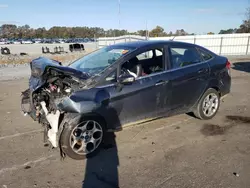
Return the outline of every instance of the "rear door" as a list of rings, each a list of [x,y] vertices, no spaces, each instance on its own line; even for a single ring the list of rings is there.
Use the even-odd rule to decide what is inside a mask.
[[[197,50],[194,45],[176,44],[169,45],[170,63],[171,84],[172,90],[172,96],[170,104],[172,110],[177,110],[181,112],[189,110],[196,102],[201,96],[205,90],[207,86],[207,81],[209,77],[210,71],[208,63],[204,61]]]

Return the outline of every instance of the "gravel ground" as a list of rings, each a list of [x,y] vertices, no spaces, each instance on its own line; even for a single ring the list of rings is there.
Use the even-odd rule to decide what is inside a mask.
[[[117,133],[115,138],[110,136],[113,146],[109,148],[103,148],[99,155],[91,159],[81,161],[77,161],[67,158],[63,161],[60,160],[58,151],[43,146],[43,137],[40,126],[28,117],[23,117],[20,112],[19,101],[20,92],[26,88],[28,83],[27,74],[24,79],[0,81],[0,102],[0,143],[0,187],[7,188],[29,188],[33,187],[46,188],[65,187],[69,188],[84,187],[107,188],[111,187],[136,188],[142,187],[149,188],[175,187],[229,188],[250,188],[250,181],[249,177],[250,171],[250,128],[250,117],[249,113],[250,107],[250,60],[245,62],[241,59],[235,61],[232,70],[232,92],[227,98],[223,99],[219,112],[214,119],[206,121],[197,120],[187,115],[181,115],[162,119],[139,125],[126,128],[122,131]],[[8,75],[6,68],[3,75]]]

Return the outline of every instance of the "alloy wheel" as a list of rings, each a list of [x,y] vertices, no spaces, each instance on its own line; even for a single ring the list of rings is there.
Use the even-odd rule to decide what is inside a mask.
[[[202,109],[203,112],[205,116],[210,117],[214,115],[218,109],[219,105],[219,100],[218,96],[214,93],[211,93],[207,95],[203,102]]]
[[[96,150],[102,141],[103,134],[103,130],[100,124],[97,122],[93,120],[88,120],[90,121],[85,121],[81,123],[74,128],[71,133],[70,140],[70,145],[73,151],[78,154],[81,155],[86,155]]]

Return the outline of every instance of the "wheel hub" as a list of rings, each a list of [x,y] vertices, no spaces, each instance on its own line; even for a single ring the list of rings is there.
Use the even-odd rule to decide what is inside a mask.
[[[91,136],[89,135],[87,135],[84,137],[85,141],[85,142],[89,142],[91,138]]]

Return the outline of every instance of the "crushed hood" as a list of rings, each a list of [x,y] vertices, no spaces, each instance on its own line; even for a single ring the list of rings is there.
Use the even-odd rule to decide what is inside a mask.
[[[38,57],[40,58],[35,59],[30,62],[31,74],[29,81],[29,87],[31,90],[35,90],[41,86],[46,82],[46,78],[45,73],[48,71],[46,70],[52,69],[58,72],[60,72],[66,75],[68,75],[78,79],[81,81],[87,80],[87,79],[91,77],[88,74],[67,66],[63,66],[61,62],[47,58],[43,57]]]

